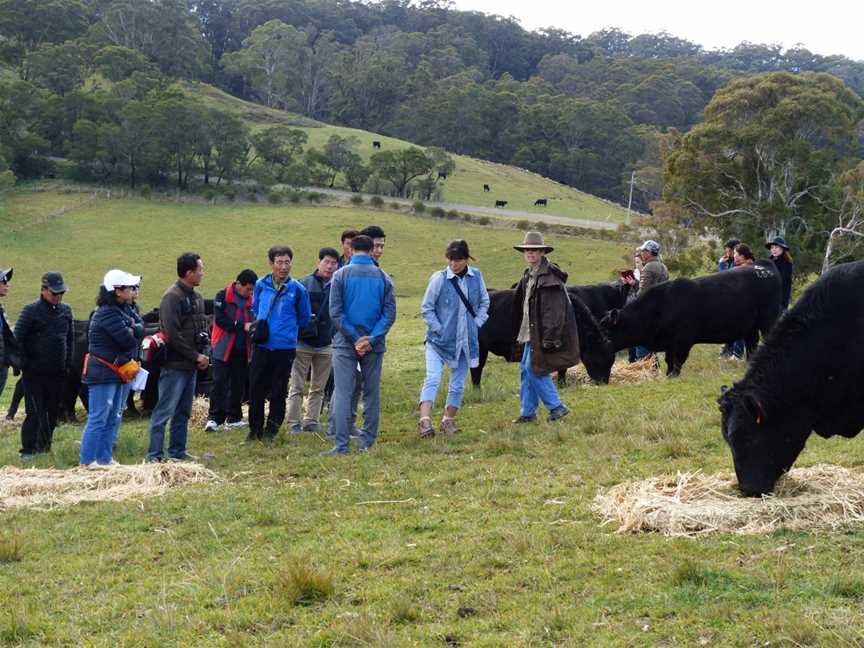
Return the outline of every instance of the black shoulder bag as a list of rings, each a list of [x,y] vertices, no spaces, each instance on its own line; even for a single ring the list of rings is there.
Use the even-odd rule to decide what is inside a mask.
[[[262,344],[266,343],[269,337],[269,325],[268,320],[277,300],[286,292],[284,283],[278,290],[276,295],[271,302],[266,315],[264,319],[260,319],[253,322],[250,327],[249,333],[251,341],[255,344]]]
[[[460,288],[458,283],[459,279],[458,276],[454,276],[449,279],[449,281],[455,290],[457,294],[471,316],[472,318],[476,318],[476,313],[469,302],[467,298]]]

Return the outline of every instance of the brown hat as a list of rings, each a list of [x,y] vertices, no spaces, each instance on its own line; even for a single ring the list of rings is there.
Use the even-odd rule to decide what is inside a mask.
[[[543,234],[539,232],[530,231],[525,234],[523,242],[521,245],[514,246],[514,249],[519,251],[532,250],[542,250],[545,252],[552,252],[554,248],[545,244]]]

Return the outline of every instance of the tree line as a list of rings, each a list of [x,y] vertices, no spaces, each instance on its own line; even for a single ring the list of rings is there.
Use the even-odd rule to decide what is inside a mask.
[[[401,137],[422,144],[523,167],[600,196],[623,202],[632,190],[635,207],[645,209],[662,194],[662,164],[657,157],[670,130],[686,131],[702,121],[702,112],[717,90],[739,75],[783,70],[827,72],[842,79],[860,95],[864,94],[864,65],[839,56],[822,57],[799,47],[783,51],[779,46],[744,43],[730,50],[707,51],[695,43],[663,33],[633,35],[609,29],[582,37],[556,28],[527,32],[512,18],[455,10],[445,0],[391,0],[375,3],[327,0],[0,0],[0,59],[17,72],[19,79],[62,96],[87,88],[95,69],[111,80],[126,80],[145,63],[161,75],[207,81],[244,98],[315,118]]]

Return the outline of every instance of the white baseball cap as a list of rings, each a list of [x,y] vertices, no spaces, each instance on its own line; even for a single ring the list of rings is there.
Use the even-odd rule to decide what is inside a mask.
[[[103,281],[103,285],[108,291],[112,291],[122,286],[136,286],[140,284],[141,276],[136,276],[119,269],[111,269],[105,275]]]

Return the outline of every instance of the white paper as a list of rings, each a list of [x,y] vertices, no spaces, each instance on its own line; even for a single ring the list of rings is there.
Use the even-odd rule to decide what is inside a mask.
[[[145,368],[140,368],[131,382],[131,389],[134,391],[141,391],[145,389],[149,373]]]

